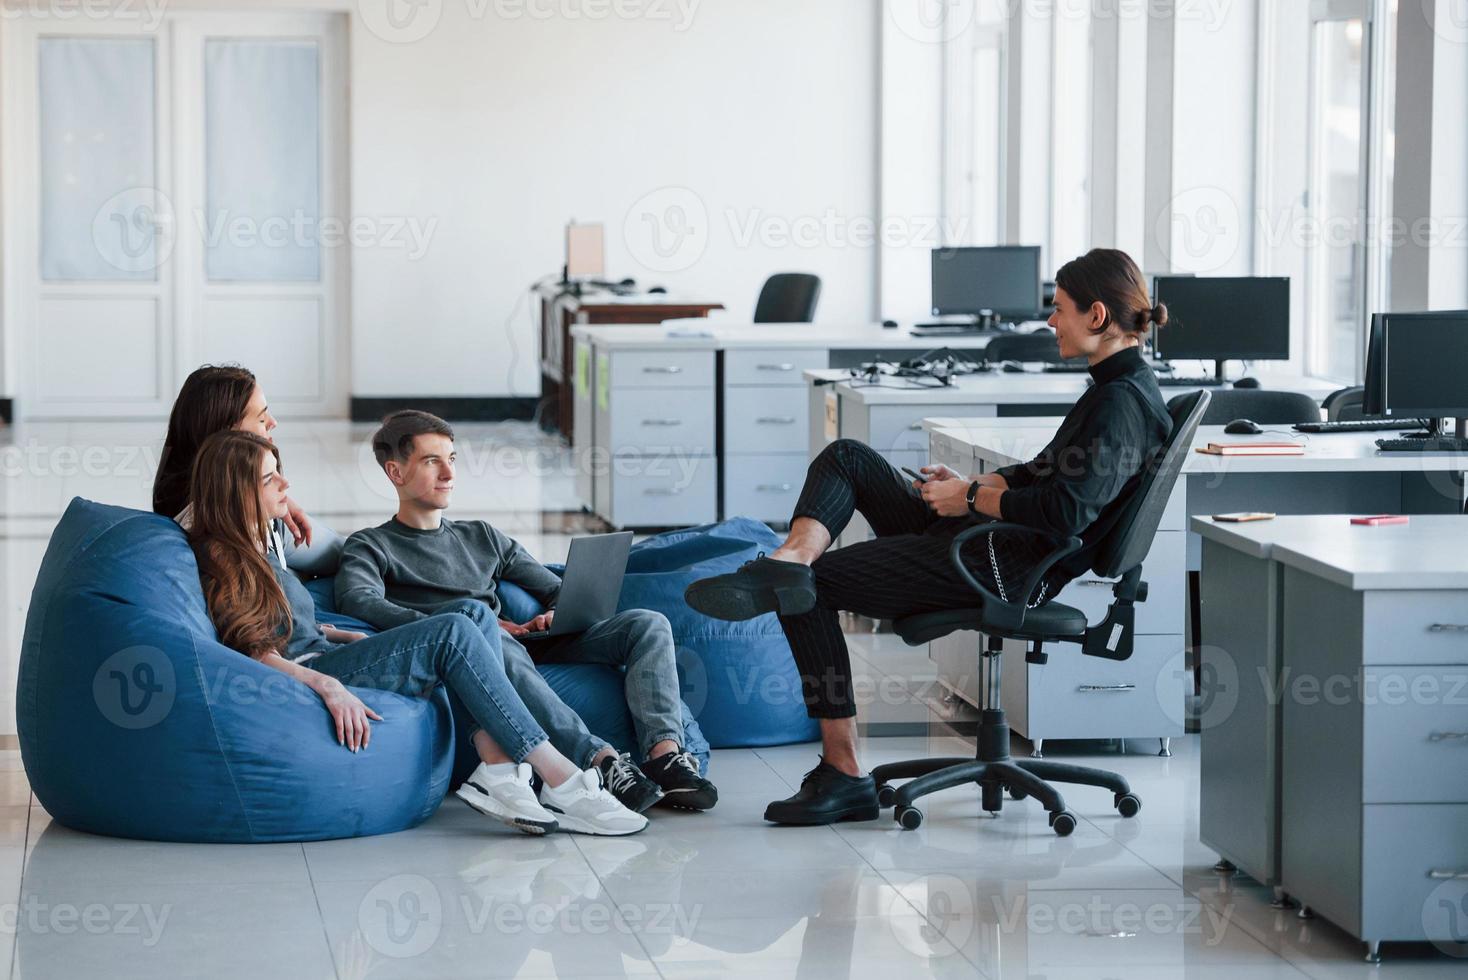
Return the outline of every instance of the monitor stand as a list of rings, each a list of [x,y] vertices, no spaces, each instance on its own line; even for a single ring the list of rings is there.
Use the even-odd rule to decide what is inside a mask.
[[[1215,372],[1214,377],[1221,387],[1226,381],[1226,367],[1227,361],[1224,359],[1215,359]]]

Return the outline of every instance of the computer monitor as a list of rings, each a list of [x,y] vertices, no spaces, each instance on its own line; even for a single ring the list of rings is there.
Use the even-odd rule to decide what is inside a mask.
[[[1375,406],[1363,405],[1363,409],[1380,408],[1375,414],[1404,418],[1468,418],[1468,389],[1463,380],[1468,377],[1468,310],[1378,314],[1373,318],[1372,339],[1376,349],[1368,353],[1366,399]]]
[[[1042,294],[1039,246],[998,246],[994,247],[958,247],[933,249],[931,261],[932,308],[934,314],[977,314],[990,310],[1002,317],[1031,318],[1042,310]]]
[[[600,279],[604,276],[604,230],[601,224],[583,224],[569,223],[566,229],[565,279],[569,282]]]
[[[1154,301],[1167,305],[1168,323],[1156,331],[1156,353],[1166,359],[1211,359],[1218,362],[1220,377],[1226,360],[1284,360],[1289,358],[1290,294],[1288,277],[1204,277],[1167,275],[1156,278]]]
[[[1384,395],[1380,365],[1382,354],[1382,336],[1384,328],[1383,324],[1386,314],[1382,313],[1374,313],[1371,318],[1368,336],[1368,343],[1364,373],[1362,412],[1365,417],[1385,416]]]

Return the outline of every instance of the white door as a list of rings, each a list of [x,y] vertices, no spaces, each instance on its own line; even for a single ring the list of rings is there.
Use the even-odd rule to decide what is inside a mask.
[[[345,43],[342,17],[326,13],[185,13],[170,15],[157,24],[17,19],[8,24],[5,55],[6,238],[6,325],[17,367],[18,411],[24,418],[164,416],[184,376],[200,363],[241,362],[259,375],[278,415],[345,415],[346,311]]]

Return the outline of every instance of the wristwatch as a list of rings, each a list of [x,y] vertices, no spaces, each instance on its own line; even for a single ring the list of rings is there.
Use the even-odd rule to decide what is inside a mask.
[[[970,485],[967,492],[966,497],[968,509],[972,514],[978,514],[975,505],[976,497],[980,487],[979,481],[975,480]]]

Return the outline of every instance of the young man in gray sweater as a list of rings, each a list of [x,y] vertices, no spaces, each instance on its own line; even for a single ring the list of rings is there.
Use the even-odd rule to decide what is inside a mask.
[[[597,768],[607,788],[628,808],[640,813],[660,801],[685,809],[709,809],[718,800],[715,786],[699,774],[697,762],[680,744],[683,729],[674,644],[666,616],[646,609],[622,612],[577,635],[521,641],[518,637],[550,627],[561,579],[534,559],[520,544],[484,521],[451,521],[442,516],[452,497],[456,459],[452,429],[444,420],[426,412],[407,410],[388,415],[372,440],[374,455],[398,493],[399,510],[387,523],[357,531],[345,541],[335,587],[337,609],[383,629],[438,613],[459,612],[472,618],[503,656],[508,678],[558,750],[579,765]],[[639,762],[591,734],[580,717],[553,692],[535,668],[536,663],[603,664],[625,669],[625,692],[638,740]],[[522,587],[549,611],[522,625],[501,618],[497,584],[504,580]]]

